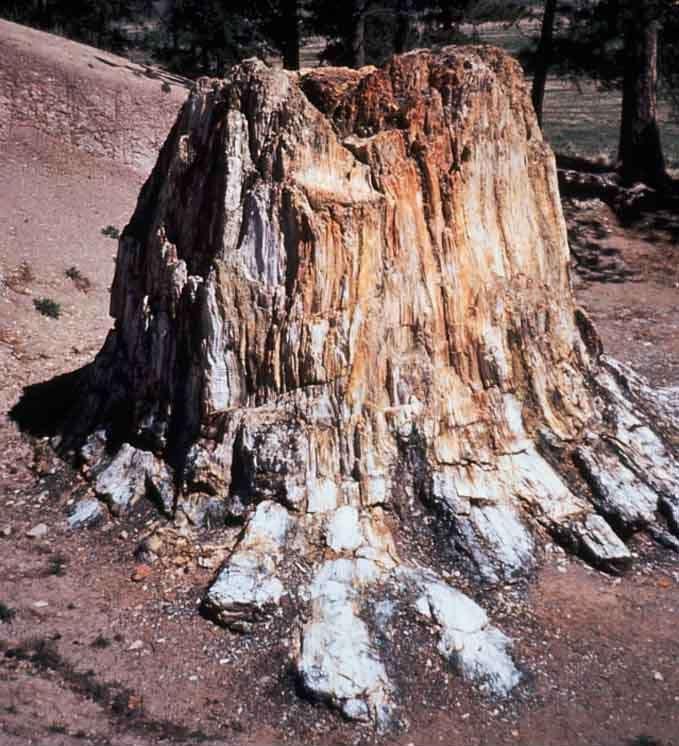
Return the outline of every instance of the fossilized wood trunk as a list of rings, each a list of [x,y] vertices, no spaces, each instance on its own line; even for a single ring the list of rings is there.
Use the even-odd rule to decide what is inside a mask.
[[[453,566],[492,584],[530,571],[549,534],[602,567],[617,571],[631,560],[622,538],[645,527],[671,545],[661,512],[673,532],[679,528],[679,472],[670,446],[649,418],[650,399],[641,384],[601,357],[596,332],[574,305],[568,273],[568,250],[552,153],[542,139],[518,65],[499,50],[457,47],[437,55],[422,50],[395,58],[382,69],[323,69],[297,75],[250,61],[234,69],[226,81],[201,80],[180,114],[120,242],[110,310],[116,321],[65,434],[68,445],[85,442],[83,456],[99,496],[121,513],[149,494],[177,521],[237,520],[246,528],[206,598],[204,607],[225,624],[244,631],[269,620],[284,597],[305,622],[290,626],[294,664],[305,689],[355,717],[385,725],[397,718],[398,685],[387,670],[397,665],[374,645],[375,629],[387,630],[403,608],[429,621],[439,652],[469,678],[484,679],[496,694],[506,694],[520,679],[508,653],[508,641],[478,606],[442,578]]]

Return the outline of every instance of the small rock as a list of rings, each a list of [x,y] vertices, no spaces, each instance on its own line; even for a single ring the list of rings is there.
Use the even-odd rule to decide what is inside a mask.
[[[198,681],[198,676],[196,675],[191,675],[193,676],[189,676],[188,680],[192,682]]]
[[[653,676],[654,680],[661,682],[664,681],[664,677],[659,671],[655,671],[654,673],[653,671]]]
[[[49,605],[47,601],[36,601],[38,602],[34,602],[33,606],[36,608],[43,608],[48,606]]]
[[[131,580],[135,582],[141,582],[148,578],[152,574],[152,569],[149,565],[145,564],[138,564],[134,569],[131,575]]]
[[[68,517],[68,526],[72,529],[83,528],[97,525],[104,520],[104,510],[102,505],[99,500],[93,499],[87,499],[77,502],[71,511]]]
[[[140,640],[136,640],[129,646],[128,650],[131,651],[135,651],[141,649],[143,646],[143,642]]]
[[[38,524],[28,531],[26,535],[32,538],[42,538],[46,536],[48,532],[48,528],[45,523]]]
[[[149,551],[155,554],[160,554],[162,550],[163,546],[163,541],[161,537],[156,533],[155,533],[146,538],[145,543],[148,550]]]
[[[11,536],[12,532],[12,530],[11,526],[4,526],[0,531],[3,537],[7,538]]]
[[[221,558],[217,556],[210,557],[202,556],[198,558],[198,564],[200,568],[207,569],[216,569],[221,563]]]

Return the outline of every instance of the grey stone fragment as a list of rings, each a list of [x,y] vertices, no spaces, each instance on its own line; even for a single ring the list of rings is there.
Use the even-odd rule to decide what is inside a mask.
[[[378,579],[381,569],[371,560],[343,558],[326,562],[318,569],[310,588],[312,604],[312,618],[301,631],[299,652],[295,662],[298,673],[305,689],[314,696],[341,710],[347,718],[364,721],[372,721],[379,730],[384,730],[394,721],[393,688],[365,622],[359,617],[360,589]]]
[[[611,572],[618,572],[627,568],[631,563],[632,557],[626,546],[609,525],[604,518],[597,514],[589,514],[582,523],[574,523],[570,529],[578,544],[577,550],[590,562],[594,565]]]
[[[460,518],[457,524],[458,538],[475,563],[480,574],[485,581],[495,583],[525,573],[534,565],[534,543],[532,537],[512,509],[501,505],[485,505],[472,508],[468,517]]]
[[[679,537],[679,498],[662,497],[660,501],[660,510],[667,521],[668,526],[670,530],[674,535]]]
[[[174,489],[171,471],[166,464],[151,453],[137,449],[128,444],[123,444],[113,459],[98,472],[94,484],[95,492],[110,505],[111,511],[115,514],[126,512],[141,498],[149,493],[162,504],[167,513],[172,511],[174,500]]]
[[[400,571],[402,577],[414,584],[419,594],[416,601],[416,609],[424,617],[432,620],[438,630],[439,640],[438,649],[441,655],[451,661],[466,679],[486,685],[496,696],[507,696],[522,678],[509,654],[511,640],[491,624],[485,611],[471,599],[433,574],[425,571],[404,569]]]
[[[44,538],[48,533],[48,526],[44,523],[40,523],[35,526],[31,529],[26,532],[26,535],[31,538]]]
[[[227,513],[226,506],[224,502],[221,498],[211,497],[207,495],[199,494],[197,495],[182,496],[177,500],[176,511],[177,518],[183,514],[190,523],[197,527],[204,527],[213,528],[225,525]]]
[[[248,624],[255,622],[267,615],[272,606],[277,605],[284,592],[283,584],[275,575],[275,565],[270,558],[252,553],[245,552],[236,555],[230,560],[208,592],[206,602],[221,622],[235,629],[246,630]]]
[[[649,526],[648,531],[649,535],[660,545],[675,552],[679,553],[679,539],[668,532],[654,526]]]
[[[74,506],[67,519],[67,524],[70,529],[76,529],[94,526],[103,521],[105,517],[104,509],[100,501],[95,499],[85,499],[77,502]]]
[[[244,536],[208,591],[204,600],[205,608],[222,623],[238,631],[246,631],[251,624],[267,617],[279,602],[285,591],[282,583],[276,575],[277,563],[282,553],[290,525],[290,518],[286,509],[276,503],[265,501],[258,506],[247,527]]]
[[[94,467],[105,458],[107,440],[105,430],[97,430],[89,436],[81,449],[80,454],[84,462],[86,469]]]
[[[642,481],[622,463],[619,455],[609,452],[604,444],[599,442],[595,448],[583,447],[576,449],[574,456],[577,465],[592,489],[596,509],[622,531],[633,531],[644,527],[653,521],[655,512],[658,507],[658,495],[654,490]]]

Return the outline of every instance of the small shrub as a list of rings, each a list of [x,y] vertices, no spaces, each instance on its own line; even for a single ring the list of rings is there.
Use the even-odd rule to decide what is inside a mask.
[[[67,730],[65,726],[61,724],[57,723],[53,723],[48,726],[48,730],[53,733],[66,734]]]
[[[120,238],[120,232],[118,228],[112,225],[108,225],[100,231],[103,235],[112,239],[117,240]]]
[[[63,665],[62,659],[55,647],[52,641],[45,639],[38,639],[31,642],[27,658],[36,666],[44,670],[59,670]]]
[[[166,81],[164,81],[161,86],[161,89],[163,93],[170,93],[172,89],[171,90],[171,85]]]
[[[25,293],[25,288],[36,279],[31,266],[27,261],[23,261],[7,276],[5,283],[9,288],[19,293]]]
[[[16,614],[16,611],[2,602],[0,602],[0,622],[7,623],[11,623],[14,618]]]
[[[17,280],[24,284],[28,284],[34,281],[35,277],[31,265],[26,261],[21,262],[16,271],[16,276]]]
[[[63,555],[57,554],[50,559],[49,565],[49,569],[48,574],[56,576],[62,576],[65,574],[65,570],[67,563],[67,559]]]
[[[86,292],[91,288],[91,281],[79,270],[77,266],[70,266],[65,272],[66,277],[72,280],[77,289]]]
[[[43,315],[57,320],[61,315],[61,304],[53,300],[54,299],[43,297],[45,298],[38,298],[33,300],[36,310],[38,311]]]
[[[111,645],[111,641],[106,637],[100,634],[94,640],[91,644],[91,647],[99,649],[103,649],[107,648]]]

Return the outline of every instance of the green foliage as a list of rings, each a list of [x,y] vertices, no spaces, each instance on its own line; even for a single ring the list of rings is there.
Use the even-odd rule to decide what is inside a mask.
[[[291,2],[284,0],[231,0],[227,3],[222,0],[173,0],[164,19],[165,40],[157,50],[158,56],[172,71],[194,77],[200,75],[223,75],[227,66],[251,56],[264,57],[281,52],[290,41],[290,25],[287,21]],[[301,17],[307,13],[312,0],[297,0],[296,7]]]
[[[123,22],[132,20],[149,4],[140,0],[70,0],[66,2],[59,0],[44,0],[29,2],[25,0],[0,0],[0,15],[11,20],[55,32],[61,33],[69,37],[115,51],[121,51],[125,48],[126,39],[121,26]]]
[[[553,71],[560,76],[573,78],[584,76],[597,80],[603,88],[616,87],[620,84],[625,61],[624,40],[627,31],[640,25],[642,17],[658,21],[661,25],[660,45],[661,71],[667,84],[675,73],[679,84],[679,5],[673,0],[646,0],[642,3],[637,0],[571,0],[559,3],[555,29],[553,61]],[[531,71],[537,40],[532,47],[524,51],[520,59],[527,70]]]
[[[0,0],[0,16],[31,25],[118,52],[133,49],[148,60],[159,62],[174,72],[191,77],[202,75],[223,75],[227,66],[251,56],[266,57],[287,52],[306,35],[322,35],[329,41],[321,59],[336,64],[352,64],[351,39],[358,13],[365,18],[365,57],[367,62],[382,63],[391,53],[419,46],[445,44],[468,40],[459,30],[461,23],[481,23],[487,20],[513,21],[529,0],[352,0],[343,4],[330,0],[168,0],[163,9],[148,0],[36,0]],[[289,20],[296,12],[298,23]]]
[[[34,306],[41,314],[50,318],[57,319],[61,317],[61,304],[47,297],[33,299]]]
[[[359,15],[365,22],[365,60],[367,64],[381,64],[393,53],[418,47],[447,45],[474,41],[473,36],[463,32],[462,25],[476,25],[489,21],[514,22],[525,12],[526,1],[520,0],[355,0],[351,3],[340,4],[330,0],[315,0],[310,3],[306,17],[306,30],[327,37],[328,43],[321,60],[334,64],[352,65],[353,61],[352,36]],[[353,14],[348,6],[353,6]]]
[[[118,228],[112,225],[108,225],[101,230],[102,235],[117,240],[120,238],[120,232]]]
[[[77,289],[87,293],[91,287],[91,281],[81,272],[77,266],[72,266],[65,270],[65,276],[72,280]]]

